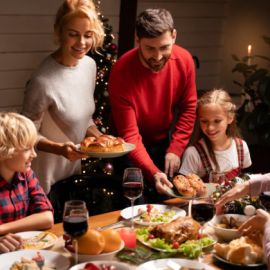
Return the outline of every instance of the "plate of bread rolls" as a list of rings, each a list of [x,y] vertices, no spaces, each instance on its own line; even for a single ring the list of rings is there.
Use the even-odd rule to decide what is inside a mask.
[[[103,134],[103,135],[97,138],[95,137],[88,137],[83,140],[80,144],[76,145],[79,148],[75,151],[77,152],[95,158],[110,158],[122,156],[128,153],[136,148],[135,144],[127,143],[120,137],[115,137],[111,135],[107,135]]]
[[[267,264],[266,263],[262,245],[262,241],[263,237],[258,231],[253,233],[233,240],[229,243],[225,243],[221,244],[219,243],[215,244],[214,249],[214,257],[219,260],[229,264],[234,265],[247,267],[256,267]]]
[[[190,200],[195,196],[196,197],[204,197],[208,196],[213,193],[216,189],[215,186],[208,184],[204,183],[200,178],[200,177],[194,174],[187,174],[186,176],[182,175],[178,175],[173,178],[174,189],[169,188],[168,187],[167,192],[170,196],[174,197],[178,197],[183,199]]]

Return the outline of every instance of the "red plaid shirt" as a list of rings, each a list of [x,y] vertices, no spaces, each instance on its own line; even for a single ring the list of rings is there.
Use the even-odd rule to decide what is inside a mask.
[[[35,176],[34,172],[31,170],[26,173],[22,173],[16,172],[13,179],[12,184],[7,183],[4,178],[0,175],[0,225],[2,224],[21,219],[34,213],[38,213],[42,211],[47,210],[53,211],[52,205],[48,199]]]

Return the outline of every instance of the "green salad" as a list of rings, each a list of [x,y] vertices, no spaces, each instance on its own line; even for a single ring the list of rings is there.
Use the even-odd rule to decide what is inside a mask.
[[[162,249],[168,252],[181,252],[186,256],[196,258],[199,256],[200,252],[200,240],[189,240],[185,242],[180,244],[178,248],[174,248],[176,247],[172,244],[165,243],[165,239],[156,238],[152,239],[147,239],[150,235],[149,231],[152,227],[151,226],[147,228],[137,229],[136,232],[137,239],[142,242],[145,242],[151,246],[151,247],[156,248]],[[211,239],[205,234],[203,234],[202,237],[202,243],[203,247],[208,246],[214,243],[215,241]]]
[[[157,212],[151,212],[149,213],[147,212],[140,217],[136,219],[135,220],[135,221],[148,222],[163,223],[170,222],[175,215],[176,213],[176,211],[172,210],[173,211]]]

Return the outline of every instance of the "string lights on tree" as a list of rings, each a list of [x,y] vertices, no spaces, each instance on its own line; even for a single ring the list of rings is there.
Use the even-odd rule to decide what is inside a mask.
[[[95,106],[96,106],[94,115],[93,116],[93,120],[100,131],[105,134],[110,134],[109,121],[109,116],[111,108],[109,97],[108,86],[109,76],[111,69],[113,65],[116,61],[117,53],[117,46],[114,42],[113,44],[114,36],[112,33],[113,29],[111,25],[108,24],[108,19],[103,16],[99,10],[100,1],[95,1],[96,8],[98,11],[99,18],[104,26],[104,38],[103,49],[99,49],[99,53],[92,53],[90,50],[87,54],[95,60],[97,66],[96,85],[94,94]],[[113,166],[111,165],[112,161],[109,159],[97,159],[92,158],[88,159],[82,159],[82,172],[87,173],[91,173],[96,172],[100,173],[113,174]]]

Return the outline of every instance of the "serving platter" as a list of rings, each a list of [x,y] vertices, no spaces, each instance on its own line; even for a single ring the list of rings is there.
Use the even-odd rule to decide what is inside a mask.
[[[110,158],[119,157],[124,155],[130,152],[136,148],[136,145],[129,143],[125,143],[125,149],[124,151],[114,152],[90,152],[80,151],[80,148],[81,150],[80,144],[75,145],[77,146],[77,150],[74,150],[77,152],[84,155],[87,155],[94,158]]]
[[[169,222],[181,216],[183,217],[186,216],[186,211],[182,209],[177,207],[173,207],[170,209],[168,209],[166,205],[154,204],[150,204],[160,212],[165,212],[165,211],[169,212],[173,210],[176,212],[176,213]],[[120,213],[122,217],[126,219],[131,218],[132,212],[132,207],[130,207],[123,209]],[[134,218],[134,223],[135,223],[146,226],[155,225],[165,223],[163,222],[150,222],[136,221]],[[141,207],[141,209],[146,211],[147,207],[147,205],[145,204],[143,205],[138,205],[134,206],[134,215],[135,217],[138,213],[138,211]]]
[[[180,194],[176,187],[172,188],[172,189],[168,187],[167,190],[166,190],[169,195],[173,197],[180,198],[186,200],[191,200],[194,198],[190,197],[185,197]],[[207,196],[211,195],[216,189],[216,187],[210,184],[205,184],[205,185],[207,189]],[[202,196],[201,198],[203,198]]]
[[[218,237],[203,230],[203,234],[207,234],[208,237],[214,241],[211,245],[205,246],[204,245],[203,249],[208,248],[215,245],[217,243],[218,239]],[[142,241],[137,238],[138,242],[139,241],[145,245],[149,247],[158,251],[167,252],[167,250],[158,248],[151,246],[148,242]]]

